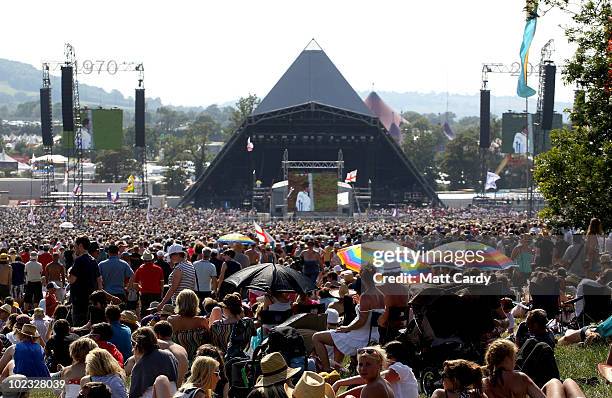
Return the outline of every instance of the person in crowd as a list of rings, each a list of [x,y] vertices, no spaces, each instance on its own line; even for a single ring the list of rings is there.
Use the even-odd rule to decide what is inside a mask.
[[[210,261],[211,250],[207,248],[205,249],[201,249],[201,259],[193,263],[196,281],[195,291],[201,302],[206,298],[211,296],[213,291],[216,291],[217,287],[217,275],[215,266]]]
[[[40,342],[40,336],[35,326],[29,323],[23,325],[17,332],[18,341],[15,347],[13,356],[14,366],[11,372],[9,363],[8,374],[14,373],[34,378],[37,377],[41,378],[50,376],[49,371],[44,362],[44,348],[37,342]],[[4,376],[6,368],[3,373]]]
[[[242,329],[245,334],[238,339],[248,344],[251,336],[255,334],[255,325],[253,319],[245,317],[240,295],[236,292],[225,296],[220,306],[212,310],[211,319],[216,319],[210,327],[212,344],[225,351],[230,344],[230,336],[234,326],[238,322],[243,322],[245,327]],[[246,345],[238,348],[244,351]]]
[[[189,289],[193,291],[195,287],[195,270],[192,264],[185,261],[186,257],[186,253],[181,244],[174,244],[168,248],[168,252],[173,269],[169,277],[169,282],[170,286],[162,300],[158,306],[158,310],[162,309],[163,305],[171,301],[175,304],[179,294],[184,290]]]
[[[176,386],[181,387],[183,380],[189,369],[189,360],[187,352],[184,347],[172,341],[173,331],[172,325],[167,321],[158,321],[153,327],[160,349],[165,349],[171,352],[177,360],[177,369],[178,373]]]
[[[394,398],[394,392],[389,383],[382,377],[382,373],[386,365],[386,356],[383,350],[379,347],[366,347],[358,349],[357,358],[358,362],[357,369],[359,375],[365,382],[359,394],[360,398]],[[347,395],[350,396],[350,391]]]
[[[186,349],[190,360],[194,359],[197,348],[209,339],[208,320],[204,317],[199,315],[199,300],[196,294],[190,289],[185,289],[179,293],[176,299],[176,306],[175,310],[176,314],[169,317],[168,321],[172,326],[174,333],[173,340],[178,343]]]
[[[193,362],[190,375],[186,382],[178,391],[174,396],[177,397],[202,398],[213,398],[213,393],[220,378],[221,369],[219,367],[219,362],[212,358],[207,356],[201,356],[196,358]]]
[[[11,292],[12,282],[12,268],[10,264],[10,256],[6,253],[0,253],[0,297],[5,297],[10,296]]]
[[[105,260],[99,263],[99,269],[103,284],[103,289],[110,294],[119,298],[123,303],[127,299],[125,290],[126,284],[131,285],[134,272],[127,262],[124,261],[119,258],[119,248],[115,245],[109,245],[107,249],[108,259]]]
[[[117,361],[107,350],[99,348],[95,348],[86,355],[85,362],[85,371],[86,375],[81,380],[81,388],[90,382],[98,382],[102,383],[110,388],[113,398],[127,398],[127,390],[125,382],[125,373]]]
[[[308,249],[302,252],[300,256],[303,262],[303,274],[308,278],[314,283],[316,283],[324,264],[321,256],[318,251],[315,250],[315,244],[314,240],[308,240],[307,245]]]
[[[532,236],[526,233],[521,236],[521,237],[517,246],[512,250],[511,259],[515,261],[518,265],[518,275],[519,280],[517,281],[522,283],[526,280],[528,276],[532,271],[533,253],[533,249],[531,245]]]
[[[233,249],[228,249],[223,252],[223,257],[224,261],[221,268],[218,281],[216,294],[218,299],[222,300],[227,293],[231,293],[227,289],[223,284],[223,281],[235,273],[242,269],[242,264],[235,260],[236,253]]]
[[[120,322],[121,316],[121,311],[119,306],[113,305],[106,306],[105,313],[106,321],[111,325],[112,331],[112,336],[108,341],[116,346],[121,353],[123,358],[126,359],[132,356],[131,333],[131,329]]]
[[[37,306],[42,297],[42,276],[43,268],[41,263],[37,261],[38,257],[37,252],[33,251],[30,256],[30,260],[25,265],[25,278],[26,280],[24,302],[24,309],[27,311],[31,310],[34,306]]]
[[[89,382],[82,386],[81,390],[79,393],[78,397],[87,398],[111,398],[113,397],[111,389],[103,383],[99,382]]]
[[[393,391],[395,398],[418,398],[418,383],[412,370],[407,364],[409,360],[406,347],[399,341],[391,341],[384,346],[387,362],[387,369],[380,374],[390,385]],[[359,385],[364,385],[367,381],[360,376],[356,376],[336,381],[333,385],[333,391],[338,392],[339,388],[344,386]],[[349,390],[348,395],[354,394],[361,391],[361,387],[357,389]]]
[[[123,367],[125,359],[122,354],[113,343],[110,342],[113,336],[113,328],[109,323],[105,322],[101,322],[93,325],[89,337],[94,340],[99,347],[108,351],[112,356],[116,360],[120,367]]]
[[[149,327],[142,327],[132,334],[135,363],[131,372],[131,380],[129,394],[130,398],[152,397],[155,381],[160,376],[165,376],[171,386],[171,390],[176,391],[176,384],[178,380],[177,367],[177,361],[172,353],[168,351],[160,349],[153,329]],[[157,395],[160,397],[166,397],[172,395]]]
[[[585,251],[585,263],[583,264],[585,277],[594,278],[595,274],[601,271],[599,238],[604,234],[603,227],[600,218],[591,218],[586,234]]]
[[[12,275],[11,292],[10,296],[14,297],[20,305],[25,292],[25,264],[22,259],[21,255],[16,255],[11,265]]]
[[[288,367],[282,355],[277,352],[273,352],[264,356],[261,360],[260,364],[262,373],[258,378],[253,389],[249,394],[247,398],[289,398],[285,390],[285,384],[294,376],[300,372],[300,368],[294,368]]]
[[[443,389],[438,389],[433,393],[432,398],[488,398],[483,392],[482,379],[482,372],[481,368],[478,364],[465,360],[459,359],[457,360],[449,360],[444,362],[444,368],[442,376],[443,380]]]
[[[132,311],[128,310],[125,310],[121,312],[120,317],[120,321],[122,325],[129,328],[130,332],[130,334],[137,330],[141,325],[136,314]]]
[[[49,320],[45,318],[45,312],[42,308],[38,307],[33,310],[33,318],[31,323],[35,325],[39,333],[41,340],[46,344],[46,338],[49,326],[50,326]]]
[[[52,283],[54,283],[56,287],[55,288],[56,301],[63,302],[65,297],[66,277],[66,270],[64,266],[59,262],[59,253],[55,252],[52,256],[52,260],[44,269],[43,274],[47,288],[47,293],[49,289],[48,286]]]
[[[232,258],[240,264],[242,269],[249,267],[251,265],[251,261],[249,257],[244,253],[244,245],[240,243],[235,243],[232,247],[236,255]]]
[[[57,292],[62,289],[58,286],[56,282],[52,281],[47,284],[46,288],[45,301],[45,315],[52,317],[58,305],[58,299]]]
[[[45,361],[51,373],[59,370],[58,365],[67,366],[71,364],[72,360],[69,350],[70,345],[79,338],[76,334],[70,332],[70,326],[67,320],[63,319],[53,320],[52,327],[53,333],[46,343],[45,346]]]
[[[374,283],[373,276],[374,278],[375,268],[371,266],[364,266],[361,270],[362,288],[363,290],[357,306],[358,317],[353,320],[348,326],[342,326],[333,331],[326,331],[318,332],[313,335],[313,345],[322,366],[322,371],[331,371],[329,360],[325,346],[333,346],[335,350],[334,353],[335,361],[341,363],[345,355],[351,356],[356,355],[358,349],[368,345],[370,339],[375,341],[379,338],[377,325],[371,325],[372,312],[377,312],[381,313],[384,309],[384,297]]]
[[[85,362],[87,354],[97,348],[98,348],[97,344],[90,338],[82,337],[84,338],[79,338],[70,343],[69,348],[69,357],[70,361],[66,364],[60,362],[64,367],[59,369],[59,378],[65,382],[63,393],[63,398],[76,398],[81,390],[81,379],[86,376],[86,367]]]
[[[7,322],[12,312],[12,307],[8,304],[4,304],[0,306],[0,330],[3,329]]]
[[[214,391],[217,397],[227,397],[229,392],[229,387],[228,380],[225,373],[225,367],[224,354],[221,349],[211,344],[204,344],[197,349],[196,357],[206,356],[215,359],[219,363],[220,375],[219,381],[218,381]]]
[[[70,290],[70,294],[72,306],[72,326],[79,327],[87,323],[87,314],[89,297],[96,289],[103,290],[103,284],[98,265],[92,256],[88,252],[90,244],[89,238],[85,236],[80,236],[75,241],[75,247],[74,249],[76,257],[69,273]]]
[[[547,327],[548,321],[546,312],[541,309],[536,309],[528,312],[526,320],[520,323],[516,331],[515,340],[518,347],[522,347],[526,340],[530,338],[534,338],[539,342],[544,342],[554,349],[556,342],[554,335]]]
[[[168,283],[168,279],[172,269],[170,265],[166,260],[165,262],[165,255],[166,253],[162,250],[158,250],[156,253],[156,258],[154,264],[160,267],[162,270],[164,274],[164,284]]]
[[[161,267],[160,267],[153,262],[154,256],[146,249],[142,256],[143,263],[136,271],[134,275],[134,281],[139,287],[141,303],[141,309],[145,309],[149,307],[153,301],[157,301],[157,305],[159,305],[159,301],[162,297],[164,286],[164,273]]]
[[[508,340],[503,339],[499,339],[490,344],[485,355],[486,370],[488,375],[483,380],[483,389],[488,398],[522,397],[527,396],[531,398],[546,398],[585,397],[584,394],[573,380],[567,379],[562,384],[558,379],[553,379],[544,385],[542,389],[537,386],[530,377],[521,372],[515,371],[517,349],[515,344]]]

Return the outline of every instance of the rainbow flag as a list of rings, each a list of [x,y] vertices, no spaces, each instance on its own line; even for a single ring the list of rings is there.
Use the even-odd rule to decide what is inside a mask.
[[[476,268],[482,271],[497,271],[506,269],[517,266],[515,262],[497,249],[483,243],[472,241],[455,241],[434,248],[427,253],[426,259],[431,266],[458,269]],[[478,253],[478,256],[473,255],[465,256],[469,253]]]
[[[529,63],[529,50],[536,31],[537,21],[537,2],[535,2],[528,0],[526,6],[527,18],[522,42],[520,50],[521,66],[517,89],[517,95],[523,98],[527,98],[534,95],[536,91],[527,85],[527,79]]]

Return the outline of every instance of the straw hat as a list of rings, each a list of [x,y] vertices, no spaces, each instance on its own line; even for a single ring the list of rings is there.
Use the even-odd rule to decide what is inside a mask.
[[[17,332],[23,335],[27,336],[31,338],[36,338],[40,337],[40,336],[37,329],[35,325],[31,324],[24,324],[20,330]]]
[[[357,293],[354,289],[349,289],[345,284],[341,285],[339,289],[330,289],[330,294],[332,297],[339,298],[339,299],[344,297],[345,296],[352,296],[356,294]]]
[[[289,379],[300,371],[300,368],[292,368],[288,367],[282,355],[277,352],[273,352],[264,356],[261,360],[260,364],[262,373],[259,377],[254,387],[265,387],[279,383]]]
[[[140,328],[140,324],[137,317],[134,312],[127,310],[125,310],[121,312],[120,320],[121,322],[130,324],[135,325]]]
[[[0,310],[2,310],[6,312],[10,315],[12,312],[12,308],[9,304],[5,304],[1,306],[0,305]]]
[[[161,314],[162,315],[166,315],[170,316],[175,314],[175,309],[173,305],[171,304],[166,304],[162,307]]]
[[[142,260],[147,261],[153,261],[155,258],[152,253],[147,250],[145,250],[142,256]]]
[[[297,398],[334,398],[335,394],[331,385],[325,382],[325,379],[320,375],[310,371],[305,371],[293,389],[285,385],[285,391],[288,397]]]

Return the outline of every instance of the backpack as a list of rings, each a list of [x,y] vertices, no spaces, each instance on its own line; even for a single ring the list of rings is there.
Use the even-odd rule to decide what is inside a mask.
[[[545,383],[554,378],[559,379],[560,377],[558,368],[553,349],[547,343],[539,342],[535,338],[530,338],[525,341],[518,354],[516,364],[518,369],[526,374],[541,388]]]
[[[300,357],[306,357],[306,351],[305,344],[303,338],[295,328],[287,326],[276,326],[268,333],[266,353],[280,352],[288,364],[293,358]]]

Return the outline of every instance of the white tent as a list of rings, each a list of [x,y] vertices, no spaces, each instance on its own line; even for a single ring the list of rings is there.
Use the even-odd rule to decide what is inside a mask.
[[[51,161],[54,164],[65,164],[69,161],[68,160],[65,156],[59,155],[55,154],[57,155],[45,155],[38,157],[33,157],[31,161],[32,163],[39,162],[47,162]]]

